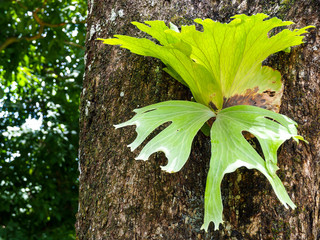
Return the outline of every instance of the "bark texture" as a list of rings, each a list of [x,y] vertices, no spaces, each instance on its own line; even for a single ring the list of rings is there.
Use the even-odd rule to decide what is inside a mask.
[[[86,71],[81,99],[81,126],[79,155],[80,163],[80,193],[76,227],[77,239],[295,239],[320,239],[320,221],[319,217],[320,199],[320,68],[320,19],[320,5],[319,0],[296,1],[292,0],[272,1],[258,0],[229,1],[201,0],[107,0],[101,1],[89,0],[88,31],[86,45]],[[204,191],[210,156],[210,140],[199,132],[194,142],[191,155],[186,165],[180,172],[173,174],[162,172],[159,167],[167,161],[162,153],[154,154],[147,162],[135,161],[136,152],[132,154],[127,146],[135,137],[134,127],[115,130],[113,125],[127,120],[133,116],[133,109],[166,100],[179,99],[190,100],[190,91],[172,79],[162,70],[164,66],[157,60],[134,55],[117,47],[107,46],[94,39],[99,37],[108,38],[115,34],[124,34],[134,36],[142,36],[130,22],[161,19],[179,25],[192,24],[194,18],[210,18],[223,22],[229,22],[232,15],[243,13],[250,15],[261,12],[295,22],[295,27],[316,26],[305,38],[306,43],[292,49],[291,53],[277,53],[264,63],[282,72],[285,87],[280,112],[299,122],[299,133],[309,141],[309,145],[287,141],[279,152],[279,175],[292,199],[297,206],[296,210],[285,209],[278,200],[266,178],[256,171],[242,168],[224,178],[222,185],[222,192],[224,208],[224,222],[219,231],[214,231],[212,223],[208,232],[200,231],[203,219]]]

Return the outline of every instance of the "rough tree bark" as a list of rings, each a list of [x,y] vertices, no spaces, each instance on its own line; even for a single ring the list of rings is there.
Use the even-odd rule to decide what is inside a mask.
[[[320,191],[320,138],[319,133],[320,123],[320,32],[320,5],[319,0],[292,1],[238,0],[231,1],[199,0],[109,0],[99,1],[89,0],[88,31],[86,45],[86,72],[81,99],[81,126],[79,155],[80,163],[80,193],[76,227],[78,239],[320,239],[320,223],[319,219]],[[185,167],[179,173],[169,174],[161,171],[159,167],[167,161],[162,153],[154,154],[148,162],[134,161],[137,153],[133,153],[125,146],[132,142],[135,136],[134,127],[115,130],[112,125],[128,120],[133,114],[133,109],[166,100],[173,99],[190,100],[190,92],[180,84],[172,79],[162,70],[164,66],[159,61],[135,55],[119,48],[104,45],[95,39],[99,37],[108,38],[115,34],[141,36],[130,22],[161,19],[178,25],[191,24],[194,18],[210,18],[223,22],[229,22],[232,15],[243,13],[250,15],[260,12],[286,20],[294,21],[297,27],[315,25],[316,29],[311,30],[305,39],[306,43],[293,49],[290,53],[277,53],[265,62],[281,72],[285,86],[281,112],[299,123],[299,133],[309,141],[309,146],[303,143],[297,144],[290,140],[284,144],[279,152],[279,175],[292,199],[297,206],[296,210],[285,209],[278,200],[266,178],[256,171],[242,168],[224,178],[222,185],[222,190],[224,209],[224,222],[219,231],[214,231],[212,224],[208,233],[200,230],[203,219],[203,198],[210,154],[210,142],[208,138],[199,133],[194,142],[192,153]]]

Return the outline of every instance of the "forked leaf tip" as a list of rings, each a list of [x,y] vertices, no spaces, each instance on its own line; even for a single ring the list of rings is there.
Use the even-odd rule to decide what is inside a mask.
[[[131,149],[130,150],[132,153],[135,149],[133,146],[132,148],[132,143],[126,146]]]
[[[307,26],[301,29],[303,29],[316,28],[316,26],[312,25],[308,25],[310,26]]]
[[[283,23],[287,25],[288,26],[289,25],[296,24],[292,21],[284,21]]]
[[[130,125],[126,123],[128,122],[125,122],[123,123],[113,125],[116,129],[124,127]]]
[[[98,41],[102,41],[104,43],[102,44],[107,44],[107,39],[99,38],[95,39]]]
[[[168,165],[164,166],[160,166],[161,170],[162,170],[168,173],[174,173],[177,171],[174,171],[171,169],[166,166]]]
[[[144,153],[142,156],[141,152],[135,159],[136,160],[140,160],[147,161],[148,160],[148,156],[147,158]]]
[[[171,22],[168,24],[170,25],[170,29],[176,32],[180,32],[178,27],[174,24]]]
[[[296,206],[292,201],[290,202],[284,204],[284,205],[286,209],[289,209],[289,205],[291,209],[295,209],[296,207]]]
[[[147,161],[149,159],[145,159],[141,158],[139,156],[134,159],[137,160]]]
[[[294,137],[293,135],[293,139],[298,143],[299,143],[299,140],[304,142],[308,144],[309,144],[309,142],[303,138],[303,137],[299,135],[295,135]]]
[[[205,223],[201,226],[200,230],[204,230],[207,234],[209,226],[209,225],[211,221],[209,223]],[[215,231],[220,229],[219,228],[219,227],[222,222],[218,222],[220,223],[215,224],[217,223],[214,223],[214,229]]]
[[[205,224],[203,224],[200,229],[201,230],[205,230],[203,231],[207,232],[207,228],[203,225]]]

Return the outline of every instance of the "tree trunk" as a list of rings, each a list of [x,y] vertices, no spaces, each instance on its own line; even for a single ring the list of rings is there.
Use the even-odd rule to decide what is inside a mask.
[[[127,0],[114,0],[96,1],[89,1],[86,61],[86,71],[81,99],[80,138],[79,160],[80,164],[80,193],[76,227],[78,239],[320,239],[320,223],[319,219],[320,191],[320,138],[319,134],[320,124],[320,67],[319,62],[320,48],[319,19],[320,11],[319,0],[295,1],[260,1],[170,0],[147,1]],[[299,125],[299,133],[309,141],[309,145],[303,143],[297,144],[291,140],[286,142],[279,152],[279,174],[290,196],[297,206],[295,210],[285,209],[276,197],[267,179],[258,171],[242,168],[224,178],[222,185],[222,191],[224,210],[224,224],[220,225],[220,230],[215,232],[212,223],[207,233],[199,229],[203,223],[204,205],[204,192],[210,156],[210,139],[199,132],[194,142],[191,155],[187,163],[179,173],[169,174],[160,170],[160,166],[165,164],[166,159],[162,153],[155,154],[146,162],[134,160],[138,152],[132,153],[127,146],[135,137],[134,127],[115,130],[114,125],[125,121],[133,116],[133,109],[166,100],[190,100],[191,96],[189,90],[174,80],[161,69],[165,66],[159,61],[151,58],[138,56],[118,47],[104,45],[95,38],[108,38],[116,34],[123,34],[133,36],[142,36],[130,22],[161,19],[178,25],[193,24],[194,18],[210,18],[222,22],[229,22],[232,15],[243,13],[250,15],[261,12],[285,20],[294,21],[296,28],[312,25],[317,26],[306,36],[304,45],[292,49],[291,53],[278,53],[269,58],[266,63],[281,72],[285,88],[280,112],[297,121]]]

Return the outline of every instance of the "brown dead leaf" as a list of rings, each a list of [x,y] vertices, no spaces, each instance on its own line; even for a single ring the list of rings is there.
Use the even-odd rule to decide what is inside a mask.
[[[282,87],[280,91],[274,92],[276,91],[267,90],[263,92],[259,92],[259,88],[255,87],[254,89],[247,89],[244,94],[237,94],[229,98],[224,100],[223,108],[225,108],[237,105],[250,105],[260,107],[266,109],[271,110],[278,113],[280,109],[281,102],[281,98],[283,93],[283,89]]]

